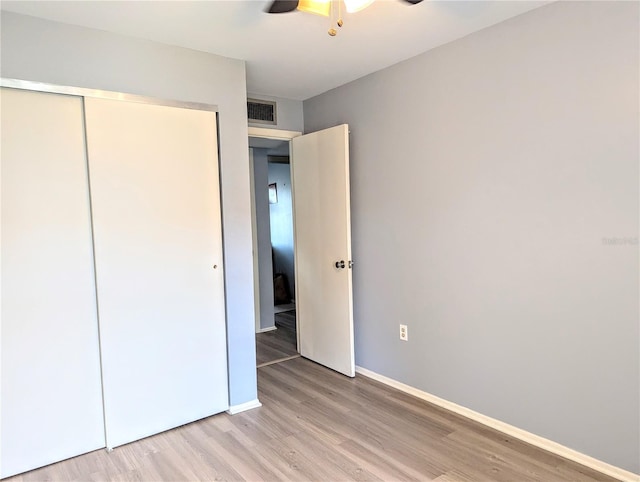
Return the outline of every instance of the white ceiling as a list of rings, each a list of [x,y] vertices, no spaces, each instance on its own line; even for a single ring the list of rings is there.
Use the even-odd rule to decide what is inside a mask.
[[[2,0],[1,9],[5,10],[194,49],[247,61],[247,92],[301,100],[306,99],[373,72],[547,3],[543,1],[481,1],[442,1],[426,0],[412,7],[401,0],[378,0],[364,11],[344,15],[344,25],[335,37],[328,37],[329,22],[327,18],[300,12],[272,15],[263,12],[269,0],[189,1],[18,1]]]

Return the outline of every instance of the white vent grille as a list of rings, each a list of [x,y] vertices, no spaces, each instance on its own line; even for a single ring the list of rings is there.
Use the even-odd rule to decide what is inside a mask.
[[[276,124],[276,102],[252,99],[248,99],[247,106],[248,118],[249,122],[274,125]]]

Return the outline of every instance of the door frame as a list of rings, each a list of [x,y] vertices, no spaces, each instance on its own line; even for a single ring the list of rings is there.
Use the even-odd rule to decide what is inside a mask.
[[[252,247],[254,287],[254,302],[255,332],[260,333],[260,314],[261,306],[260,297],[259,274],[258,247],[257,222],[255,187],[254,161],[253,148],[249,147],[250,184],[251,213],[252,237]]]
[[[106,90],[67,86],[12,78],[0,77],[0,87],[10,88],[40,92],[85,97],[126,101],[139,103],[208,111],[218,112],[218,106],[213,104],[208,104],[196,102],[174,100]]]
[[[288,142],[290,163],[293,155],[291,142],[293,138],[301,136],[303,132],[297,131],[292,131],[269,128],[252,127],[248,126],[248,137],[285,141]],[[252,244],[254,260],[253,266],[254,286],[254,292],[256,286],[259,286],[259,263],[257,262],[258,250],[258,243],[256,227],[253,221],[252,226],[253,233],[252,240]],[[260,298],[260,293],[258,291],[254,293],[254,310],[256,315],[255,324],[256,335],[259,331],[260,325]],[[255,196],[252,189],[251,210],[252,220],[256,219],[256,209]],[[298,320],[296,316],[296,351],[298,348],[299,342]],[[295,219],[293,220],[293,231],[294,241],[294,258],[295,256],[296,242]],[[252,181],[254,175],[253,168],[254,168],[252,160],[250,163],[250,174]],[[294,275],[297,269],[294,263]],[[292,209],[294,200],[292,196]]]

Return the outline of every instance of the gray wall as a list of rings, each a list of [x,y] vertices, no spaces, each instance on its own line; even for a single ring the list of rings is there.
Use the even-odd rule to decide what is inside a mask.
[[[230,403],[235,405],[256,399],[255,331],[253,301],[253,281],[251,219],[246,100],[245,66],[243,62],[200,52],[29,17],[2,11],[1,50],[1,71],[3,77],[130,93],[160,98],[216,104],[219,109],[219,118],[227,312]]]
[[[353,253],[357,263],[353,274],[357,364],[364,367],[629,470],[640,472],[639,414],[640,410],[638,205],[639,197],[639,4],[635,2],[565,2],[550,4],[304,102],[305,132],[347,122],[351,127]],[[399,342],[398,323],[408,323],[409,342]],[[602,238],[621,238],[612,245]]]
[[[260,310],[260,329],[269,328],[275,326],[274,319],[274,298],[271,241],[270,212],[268,195],[268,149],[253,148],[255,200],[256,206],[256,226],[257,230]]]
[[[256,123],[249,123],[250,126],[283,130],[297,131],[301,132],[303,129],[303,105],[302,101],[264,95],[248,93],[248,98],[272,101],[276,101],[276,125],[268,125]]]
[[[277,183],[278,204],[269,204],[271,229],[271,242],[274,252],[274,268],[276,272],[285,273],[288,279],[291,295],[295,298],[294,262],[292,205],[291,188],[290,164],[268,163],[268,184]]]

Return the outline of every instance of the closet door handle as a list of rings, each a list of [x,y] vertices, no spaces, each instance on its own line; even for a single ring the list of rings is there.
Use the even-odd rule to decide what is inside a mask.
[[[336,261],[335,263],[335,267],[339,269],[344,269],[345,267],[345,261],[343,260],[339,261]]]

